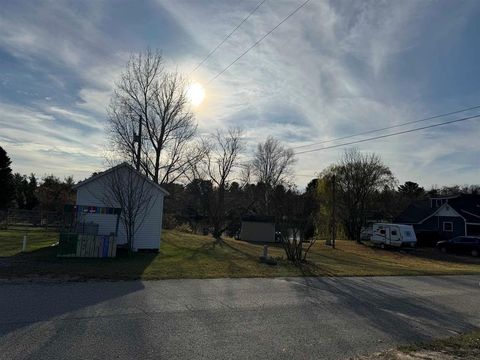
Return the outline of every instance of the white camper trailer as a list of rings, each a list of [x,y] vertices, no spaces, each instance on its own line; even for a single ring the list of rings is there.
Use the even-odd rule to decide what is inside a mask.
[[[413,227],[410,225],[399,224],[381,223],[374,223],[373,226],[373,231],[371,239],[372,243],[379,246],[383,248],[388,246],[397,247],[408,247],[412,248],[415,247],[417,241],[415,233]]]

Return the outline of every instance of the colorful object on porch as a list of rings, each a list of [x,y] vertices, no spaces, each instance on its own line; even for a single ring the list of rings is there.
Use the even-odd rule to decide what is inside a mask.
[[[121,208],[105,207],[94,206],[86,205],[65,205],[64,210],[65,212],[82,213],[94,213],[98,214],[115,215],[119,215],[121,212]]]
[[[97,258],[116,257],[116,249],[117,245],[115,236],[111,235],[87,235],[71,233],[61,233],[60,236],[57,257],[90,257]]]

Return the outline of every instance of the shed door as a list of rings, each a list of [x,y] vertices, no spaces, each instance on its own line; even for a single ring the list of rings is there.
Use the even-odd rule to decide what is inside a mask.
[[[400,231],[398,227],[392,227],[390,233],[391,244],[397,244],[401,243],[401,238]]]
[[[388,227],[383,227],[380,231],[381,236],[385,239],[384,240],[385,244],[389,245],[390,243],[390,228]]]

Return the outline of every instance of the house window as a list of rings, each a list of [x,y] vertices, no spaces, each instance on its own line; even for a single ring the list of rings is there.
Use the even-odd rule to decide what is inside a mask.
[[[443,222],[443,231],[448,232],[452,232],[453,230],[453,222]]]

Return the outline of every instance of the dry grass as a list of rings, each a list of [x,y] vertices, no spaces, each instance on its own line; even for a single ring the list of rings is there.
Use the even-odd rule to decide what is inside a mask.
[[[29,253],[20,253],[22,232],[16,231],[0,231],[0,260],[0,277],[30,277],[34,275],[59,277],[65,276],[83,279],[93,278],[102,279],[140,279],[195,278],[247,277],[309,276],[354,276],[399,275],[456,274],[471,274],[480,273],[480,260],[460,257],[437,259],[435,250],[423,251],[416,255],[373,248],[347,241],[337,241],[337,248],[333,249],[318,241],[309,254],[309,262],[301,267],[295,267],[284,259],[283,249],[271,245],[269,253],[279,261],[277,267],[259,263],[258,258],[264,247],[227,238],[224,246],[215,246],[211,237],[202,236],[174,231],[164,231],[160,253],[140,253],[130,256],[120,254],[116,259],[56,258],[56,247],[49,246],[57,241],[57,234],[40,230],[31,230],[29,237]]]
[[[436,340],[428,342],[399,347],[400,348],[377,353],[367,356],[356,357],[355,360],[434,360],[475,360],[480,359],[480,331],[475,331],[470,333],[456,336],[445,339]]]

